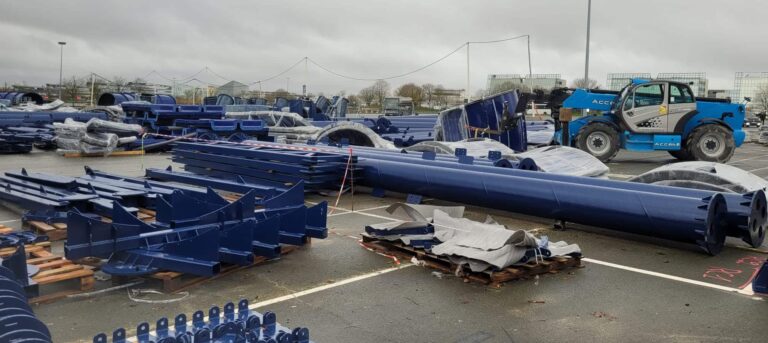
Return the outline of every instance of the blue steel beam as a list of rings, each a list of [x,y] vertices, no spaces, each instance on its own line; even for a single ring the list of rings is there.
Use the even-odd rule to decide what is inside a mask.
[[[280,191],[286,188],[279,188],[264,186],[257,184],[247,182],[240,177],[236,177],[236,181],[223,180],[219,178],[213,178],[197,174],[174,171],[170,166],[165,169],[147,168],[145,174],[146,177],[158,180],[178,182],[200,186],[205,186],[224,191],[243,194],[249,191],[253,191],[257,192],[257,196],[264,198],[270,198],[276,195]]]
[[[284,145],[284,149],[278,148],[255,146],[247,146],[224,143],[205,144],[181,142],[177,144],[177,147],[184,150],[195,151],[224,155],[232,155],[240,157],[292,163],[308,164],[309,165],[328,162],[339,162],[346,163],[349,156],[319,151],[313,151],[297,149],[288,145]]]

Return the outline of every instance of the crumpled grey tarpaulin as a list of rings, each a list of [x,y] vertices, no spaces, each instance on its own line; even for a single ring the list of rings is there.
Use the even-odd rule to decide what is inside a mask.
[[[416,204],[400,203],[396,203],[386,208],[386,211],[393,216],[398,219],[413,221],[430,221],[434,214],[435,210],[439,210],[447,214],[448,216],[456,218],[461,218],[464,216],[465,206],[441,206]]]
[[[523,257],[528,249],[535,249],[540,247],[541,241],[530,233],[523,230],[510,230],[506,226],[498,224],[489,217],[482,223],[463,218],[453,218],[439,210],[434,210],[434,218],[435,238],[442,242],[432,247],[432,254],[447,256],[455,263],[469,265],[470,269],[475,272],[485,271],[492,266],[501,269],[519,262]],[[569,245],[564,242],[557,242],[546,245],[554,255],[563,255],[581,251],[577,244]]]
[[[422,228],[427,226],[431,226],[432,217],[435,210],[440,210],[450,216],[462,217],[465,209],[463,206],[444,206],[422,205],[402,203],[397,203],[388,207],[386,211],[392,215],[397,221],[369,225],[365,228],[369,234],[379,239],[393,241],[399,240],[410,246],[412,240],[433,240],[434,234],[406,234],[400,233],[404,230]],[[378,231],[375,235],[370,232],[369,228]],[[383,234],[383,232],[391,232],[391,234]]]

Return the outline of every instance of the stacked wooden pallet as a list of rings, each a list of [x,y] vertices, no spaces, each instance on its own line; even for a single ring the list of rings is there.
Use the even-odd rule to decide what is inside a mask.
[[[393,256],[399,259],[410,261],[413,257],[425,266],[452,275],[457,275],[467,282],[472,281],[498,288],[505,283],[510,281],[533,278],[537,275],[559,272],[570,268],[581,267],[581,257],[552,257],[536,262],[531,261],[521,265],[515,265],[498,270],[487,272],[473,272],[467,267],[451,262],[448,258],[432,254],[424,250],[412,247],[399,242],[381,240],[362,234],[362,244],[367,248],[382,254]]]

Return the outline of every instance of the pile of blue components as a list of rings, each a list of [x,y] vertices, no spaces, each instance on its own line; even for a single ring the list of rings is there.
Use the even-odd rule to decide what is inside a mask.
[[[72,113],[62,112],[28,112],[4,111],[0,113],[0,154],[21,153],[29,153],[35,147],[42,149],[52,149],[56,147],[54,141],[55,136],[52,125],[55,122],[63,122],[67,118],[71,118],[78,121],[87,121],[92,118],[107,119],[106,113],[96,113],[76,112]]]
[[[0,259],[0,342],[52,342],[50,333],[45,324],[36,317],[28,303],[28,297],[37,296],[37,286],[28,276],[34,273],[28,269],[26,262],[26,253],[22,244],[20,245],[14,254],[4,259]]]
[[[348,100],[344,97],[334,96],[331,100],[321,95],[314,101],[308,98],[288,99],[279,97],[275,99],[273,104],[269,105],[267,99],[263,98],[250,98],[246,99],[239,97],[235,97],[225,94],[220,94],[216,96],[205,97],[203,101],[203,105],[216,105],[223,106],[226,112],[274,111],[283,111],[286,109],[290,112],[298,114],[305,118],[320,120],[327,120],[332,117],[345,117],[347,112]]]
[[[246,120],[224,119],[224,107],[219,105],[176,105],[123,102],[122,107],[126,114],[125,122],[142,125],[147,132],[159,135],[145,139],[144,145],[152,144],[173,136],[186,136],[190,135],[200,139],[209,140],[220,140],[238,142],[250,139],[268,140],[268,128],[259,120]]]
[[[441,129],[440,136],[435,140],[450,142],[460,141],[469,138],[489,138],[500,142],[515,151],[521,152],[527,150],[527,136],[524,112],[527,100],[526,95],[515,91],[507,91],[467,103],[457,107],[440,112],[438,125]],[[505,111],[516,118],[514,125],[504,130],[500,130]],[[504,131],[500,134],[494,133],[484,133],[478,129],[487,129],[491,131]]]
[[[0,234],[0,248],[4,248],[13,247],[20,245],[32,244],[49,241],[49,237],[46,235],[39,235],[31,231],[22,231],[20,232],[15,232]]]
[[[41,149],[51,149],[55,148],[54,137],[52,130],[48,129],[21,127],[10,127],[8,128],[0,128],[0,154],[4,154],[27,153],[31,152],[33,147],[37,147]]]
[[[178,143],[173,151],[172,160],[183,165],[185,170],[193,173],[231,180],[241,178],[248,182],[260,183],[277,187],[287,187],[301,182],[308,191],[337,188],[344,177],[347,164],[354,168],[356,158],[342,153],[326,153],[315,147],[298,148],[287,145],[275,145],[271,143],[255,142],[250,141],[242,144],[224,143]]]
[[[236,310],[234,303],[227,303],[222,310],[215,306],[209,309],[207,321],[203,311],[196,311],[192,316],[190,325],[185,314],[176,315],[172,326],[167,318],[162,318],[157,321],[154,332],[150,328],[149,323],[142,323],[138,325],[136,338],[141,342],[152,342],[175,343],[189,342],[216,343],[311,343],[308,328],[300,328],[289,329],[278,324],[275,313],[271,312],[260,313],[250,310],[248,300],[241,300],[238,304]],[[112,332],[112,343],[126,343],[126,331],[123,327]],[[104,333],[94,336],[93,343],[108,343],[108,336]]]
[[[229,181],[168,169],[146,171],[151,178],[174,181],[174,184],[146,179],[123,177],[86,168],[86,175],[75,178],[26,171],[6,172],[0,179],[0,198],[28,210],[22,219],[67,224],[67,241],[65,252],[67,259],[90,257],[110,258],[101,270],[116,275],[133,276],[168,270],[206,276],[217,274],[223,263],[246,265],[253,263],[255,255],[270,258],[280,257],[281,244],[304,245],[311,238],[325,238],[327,234],[326,224],[327,204],[323,203],[307,208],[304,204],[304,185],[300,182],[290,187],[278,187],[242,180]],[[155,210],[155,221],[147,223],[138,218],[139,209]],[[230,203],[212,189],[241,194],[238,200]],[[183,185],[179,183],[202,186],[207,188]],[[104,221],[102,217],[109,217],[112,221]]]
[[[384,116],[377,118],[372,128],[377,133],[383,138],[392,141],[398,147],[407,147],[421,142],[434,140],[434,129],[437,119],[437,115],[422,115],[418,116]]]
[[[407,147],[421,142],[434,140],[434,127],[438,117],[434,115],[423,115],[419,116],[381,116],[378,118],[320,118],[324,120],[315,119],[311,122],[313,126],[324,127],[340,121],[349,121],[358,123],[366,126],[386,140],[392,141],[396,147]]]

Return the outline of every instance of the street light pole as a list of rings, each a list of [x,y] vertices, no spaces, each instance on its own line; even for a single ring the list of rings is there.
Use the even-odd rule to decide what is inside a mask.
[[[466,50],[467,56],[466,60],[467,64],[467,73],[466,92],[466,98],[465,103],[468,103],[470,100],[470,42],[466,42]]]
[[[62,97],[63,77],[63,48],[65,44],[66,46],[66,42],[61,41],[57,43],[60,45],[60,70],[59,91],[59,99],[63,98]]]
[[[531,59],[530,40],[530,34],[527,35],[527,51],[528,55],[529,75],[528,73],[529,86],[531,93],[533,93],[532,80],[532,72]]]
[[[588,0],[588,11],[587,20],[586,43],[586,47],[585,68],[584,80],[588,89],[589,83],[589,60],[590,38],[591,14],[591,0]]]

